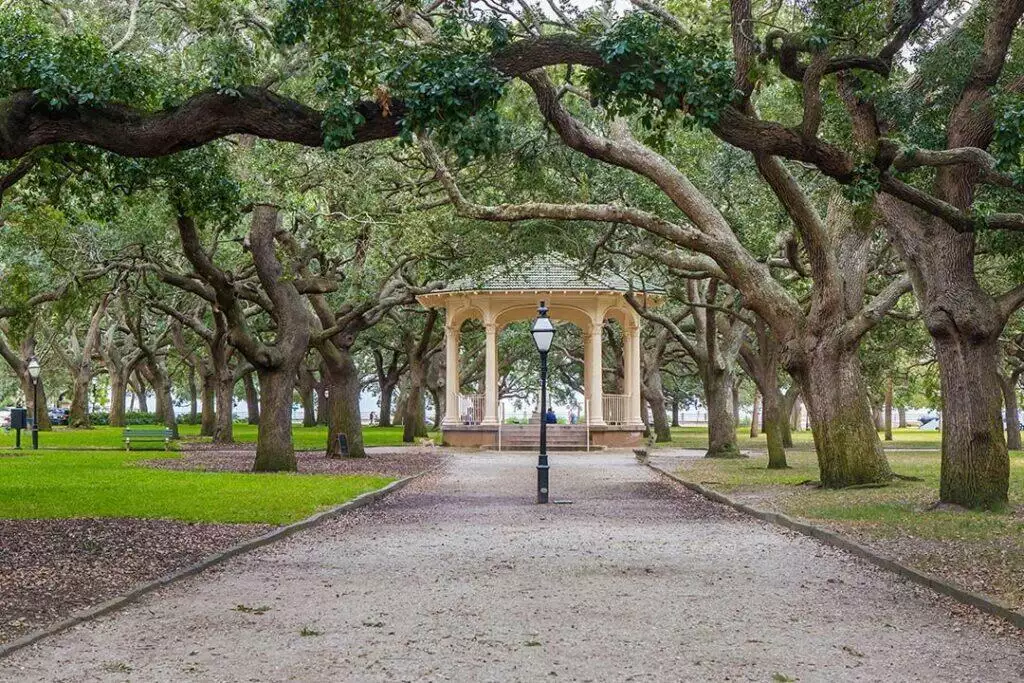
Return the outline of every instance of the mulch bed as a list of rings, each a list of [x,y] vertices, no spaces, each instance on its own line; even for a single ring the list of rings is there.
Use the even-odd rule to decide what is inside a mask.
[[[425,471],[441,464],[447,457],[441,449],[408,447],[373,447],[367,449],[367,456],[363,458],[325,458],[323,451],[301,451],[296,453],[299,474],[376,474],[395,477],[405,477]],[[140,462],[142,466],[176,470],[191,470],[225,472],[248,472],[252,469],[254,458],[254,448],[238,448],[214,450],[208,448],[207,444],[183,444],[184,454],[179,458],[170,459],[166,458]]]
[[[79,610],[117,596],[138,584],[155,579],[175,569],[193,564],[208,555],[269,530],[271,525],[247,524],[199,524],[162,520],[128,519],[63,519],[59,520],[0,520],[0,642],[7,642],[66,617]]]

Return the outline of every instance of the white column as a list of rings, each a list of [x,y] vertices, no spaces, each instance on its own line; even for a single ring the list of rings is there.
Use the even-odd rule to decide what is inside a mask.
[[[602,321],[598,321],[586,337],[586,343],[590,350],[588,366],[586,370],[590,380],[591,399],[590,404],[590,425],[604,425],[603,412],[603,393],[602,378],[603,374],[602,363]]]
[[[633,425],[642,425],[641,412],[641,359],[640,329],[637,321],[627,321],[625,328],[624,358],[626,391],[628,392],[627,423]]]
[[[460,393],[459,389],[460,381],[459,365],[460,349],[460,328],[450,324],[445,327],[446,345],[446,395],[445,414],[442,425],[457,425],[461,423],[460,412]]]
[[[592,412],[590,409],[590,402],[592,398],[592,392],[591,379],[589,370],[591,354],[590,343],[591,329],[582,330],[584,340],[583,349],[583,366],[584,404],[583,408],[587,415],[592,417]]]
[[[498,397],[497,366],[497,324],[493,322],[484,322],[486,334],[485,359],[485,396],[484,415],[481,425],[498,425],[497,412]]]

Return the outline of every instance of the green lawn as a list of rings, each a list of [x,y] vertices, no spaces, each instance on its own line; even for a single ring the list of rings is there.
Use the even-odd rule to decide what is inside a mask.
[[[123,449],[122,428],[98,427],[88,429],[70,429],[56,426],[52,431],[39,433],[40,449]],[[307,427],[295,426],[292,431],[296,450],[318,450],[325,448],[327,436],[327,426]],[[369,446],[403,446],[402,427],[363,427],[364,442]],[[255,443],[258,431],[257,426],[237,423],[234,427],[234,439],[241,443]],[[180,432],[183,438],[199,438],[199,425],[180,425]],[[15,436],[13,432],[0,432],[0,449],[14,448]],[[30,449],[31,433],[22,431],[22,449]],[[138,429],[157,428],[139,425]],[[438,433],[431,433],[433,437],[438,438]]]
[[[937,431],[925,431],[914,428],[893,430],[894,441],[883,443],[887,448],[900,449],[922,448],[927,449],[938,449],[941,442],[941,433]],[[673,440],[671,444],[658,444],[659,447],[666,447],[704,449],[708,448],[707,428],[700,426],[672,427]],[[765,436],[762,434],[752,439],[749,435],[749,426],[737,428],[737,437],[739,448],[743,451],[751,450],[762,451],[766,448]],[[813,449],[813,436],[809,430],[792,432],[794,448]]]
[[[121,428],[70,429],[58,427],[49,432],[40,432],[40,452],[30,451],[30,433],[22,434],[22,451],[13,450],[14,433],[0,433],[0,518],[130,517],[163,518],[186,521],[286,523],[300,519],[322,508],[340,503],[393,481],[384,477],[362,476],[220,473],[163,470],[142,466],[136,461],[162,457],[177,457],[176,453],[166,453],[156,444],[146,444],[147,451],[124,452]],[[326,446],[327,427],[304,428],[296,426],[293,433],[297,450],[319,450]],[[402,427],[364,428],[364,439],[369,446],[402,445]],[[257,426],[235,425],[234,434],[237,442],[256,442]],[[181,425],[181,435],[186,439],[198,439],[199,426]]]
[[[195,522],[225,522],[282,524],[298,520],[322,508],[340,503],[389,483],[392,479],[378,476],[215,473],[164,470],[140,466],[138,460],[177,456],[142,452],[82,451],[45,451],[34,454],[7,451],[0,456],[0,518],[60,518],[115,517],[161,518]]]
[[[751,440],[745,431],[739,447],[755,457],[734,460],[684,459],[677,474],[756,506],[825,524],[898,557],[925,571],[937,573],[970,588],[994,594],[1017,606],[1024,606],[1024,452],[1011,452],[1010,507],[1005,512],[981,512],[931,507],[938,499],[940,468],[940,433],[896,429],[893,442],[887,443],[889,464],[896,473],[916,477],[923,481],[895,481],[881,488],[825,490],[806,484],[819,480],[817,460],[809,432],[794,433],[794,447],[787,449],[788,470],[767,470],[763,436]],[[674,431],[672,447],[707,448],[706,430],[688,427]]]

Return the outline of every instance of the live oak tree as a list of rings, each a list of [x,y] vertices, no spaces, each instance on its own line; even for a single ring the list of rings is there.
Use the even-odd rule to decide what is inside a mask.
[[[873,430],[854,351],[867,323],[888,306],[896,290],[864,303],[861,270],[837,272],[864,244],[846,238],[878,227],[838,202],[823,212],[797,193],[785,159],[811,166],[843,187],[856,206],[873,206],[906,265],[936,349],[946,402],[941,499],[974,507],[997,507],[1005,502],[1009,463],[999,420],[998,333],[1024,294],[1019,286],[993,297],[980,286],[974,273],[978,232],[1024,228],[1024,220],[1013,208],[1020,164],[1019,66],[1009,58],[1024,4],[1018,0],[979,2],[953,27],[937,20],[947,5],[926,0],[866,2],[851,12],[846,4],[821,0],[800,11],[786,2],[767,6],[769,17],[791,29],[759,32],[749,0],[730,0],[728,22],[731,53],[722,51],[721,37],[659,11],[657,22],[632,14],[608,27],[575,25],[561,16],[545,29],[537,21],[473,23],[474,13],[406,10],[397,20],[378,3],[358,3],[339,13],[311,0],[292,3],[277,28],[285,45],[301,45],[322,57],[319,111],[257,84],[255,69],[206,90],[200,86],[166,106],[157,95],[162,87],[133,56],[106,47],[153,45],[135,38],[75,45],[38,14],[5,17],[5,76],[0,158],[16,160],[43,146],[77,141],[131,156],[160,156],[237,132],[316,146],[338,147],[430,130],[438,143],[466,154],[489,151],[493,136],[487,135],[506,78],[525,77],[536,92],[542,113],[568,147],[653,180],[691,222],[683,224],[673,216],[631,215],[645,230],[670,231],[676,245],[711,256],[724,279],[742,292],[747,306],[765,320],[783,346],[786,366],[798,379],[810,409],[825,483],[832,486],[885,479],[888,470]],[[678,110],[725,142],[750,153],[795,224],[816,288],[806,313],[745,255],[716,208],[692,193],[688,179],[652,149],[612,129],[610,138],[565,117],[561,94],[535,69],[567,63],[590,68],[586,84],[595,100],[614,113],[656,120]],[[758,86],[782,78],[796,83],[799,109],[759,110]],[[256,63],[273,84],[282,72],[266,67],[282,53],[257,36]],[[396,69],[395,38],[433,36]],[[22,59],[8,46],[31,35],[36,60]],[[624,208],[570,217],[627,222]]]

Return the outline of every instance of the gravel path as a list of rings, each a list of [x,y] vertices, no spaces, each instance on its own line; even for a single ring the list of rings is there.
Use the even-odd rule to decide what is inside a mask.
[[[154,594],[135,605],[51,639],[0,662],[0,680],[398,681],[403,680],[511,681],[791,680],[812,681],[1017,681],[1024,677],[1024,654],[1018,634],[998,636],[950,614],[950,602],[806,538],[755,522],[664,482],[627,455],[553,455],[552,499],[572,499],[573,505],[534,506],[533,460],[528,456],[464,455],[452,457],[447,470],[416,482],[385,502],[350,514]]]

